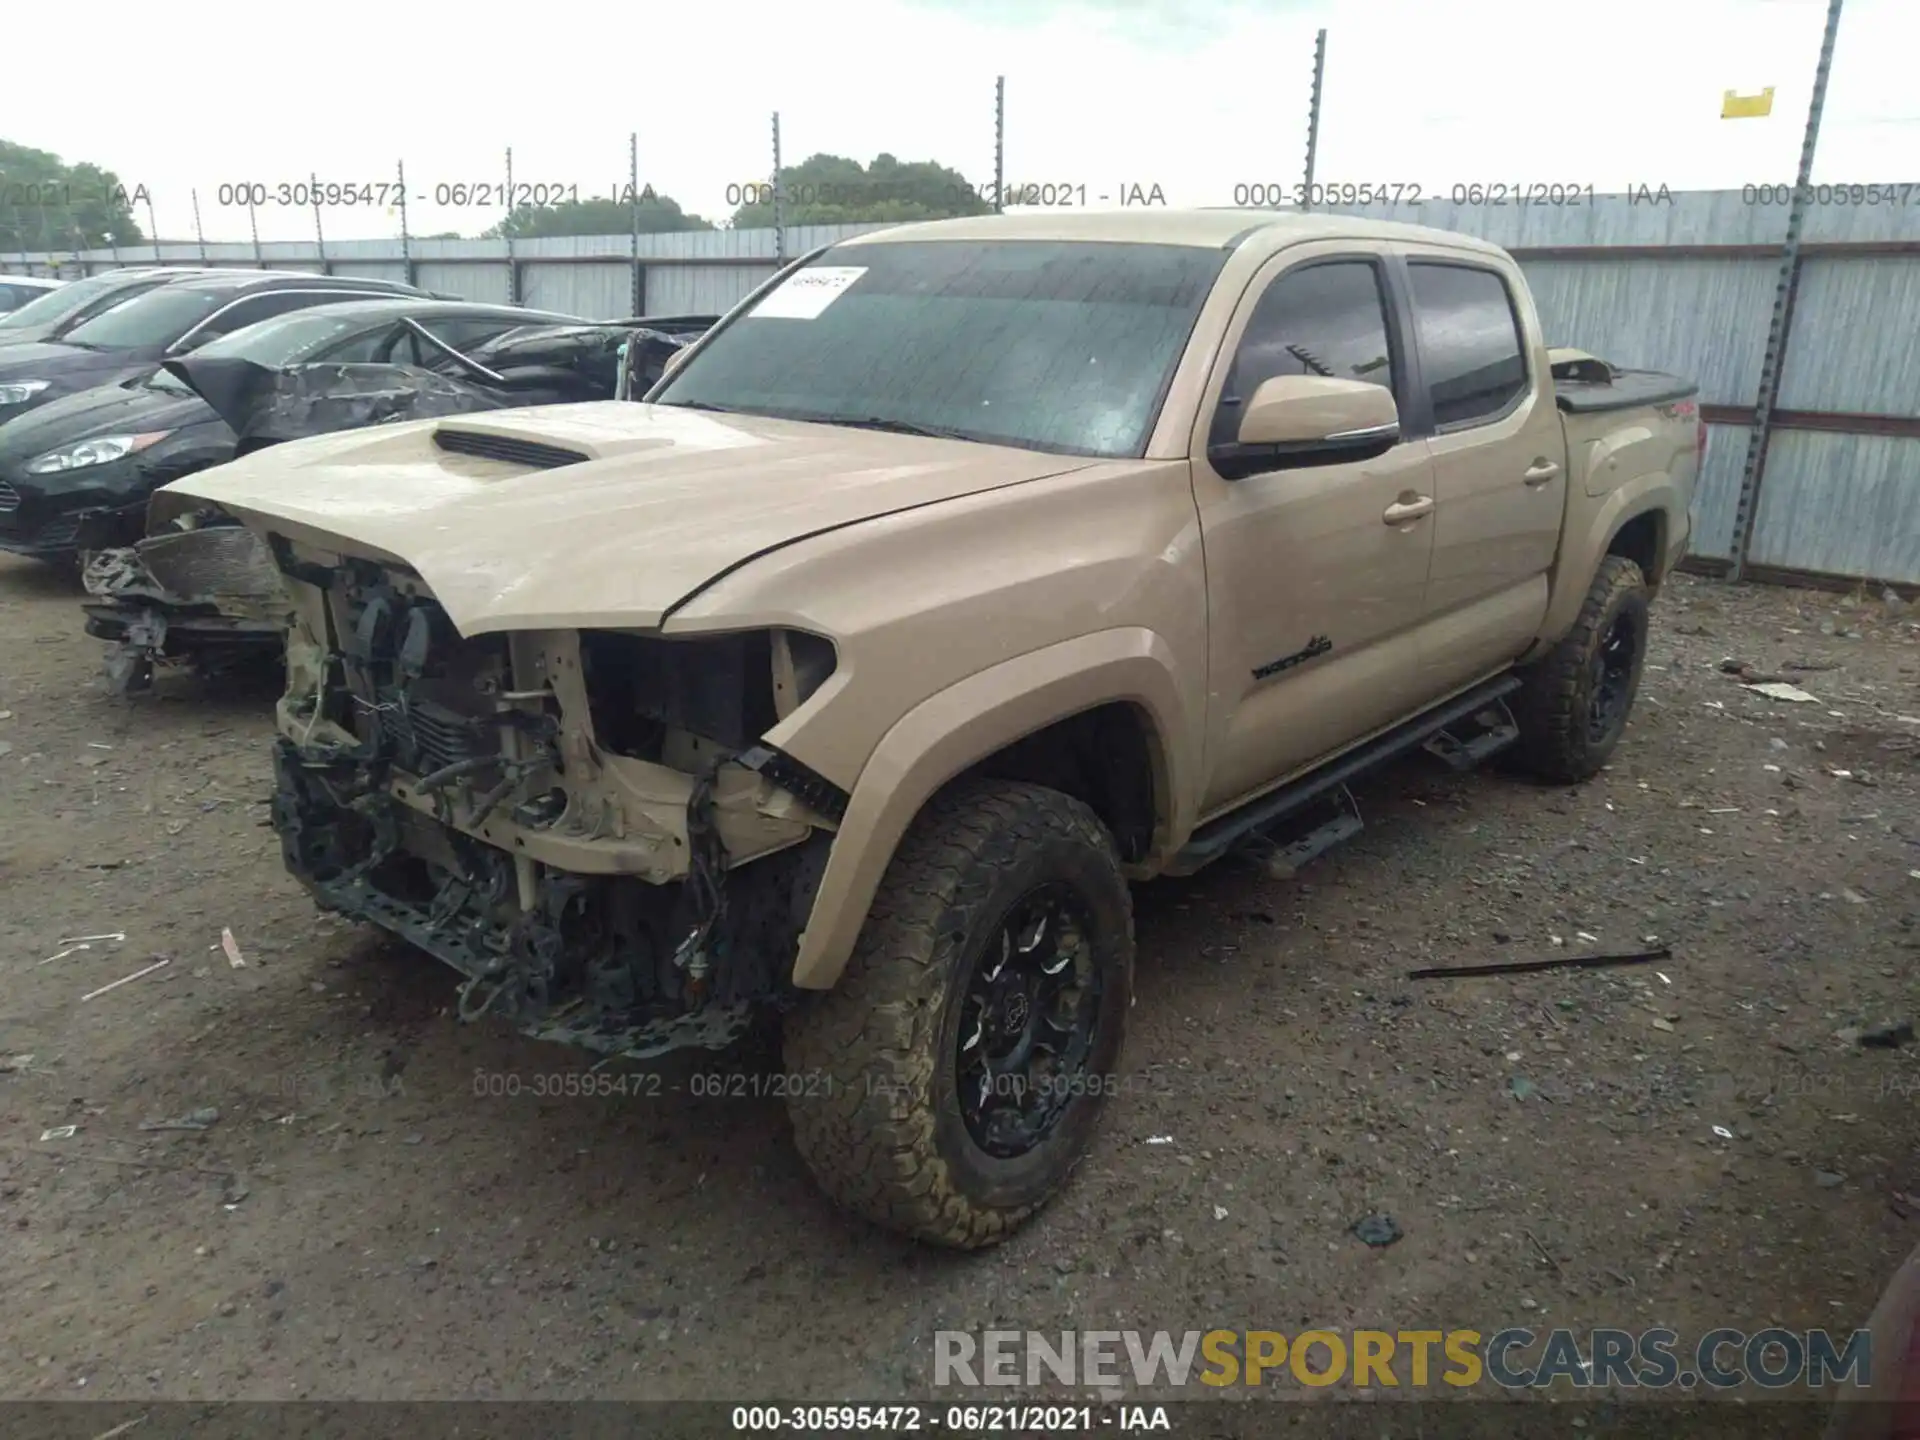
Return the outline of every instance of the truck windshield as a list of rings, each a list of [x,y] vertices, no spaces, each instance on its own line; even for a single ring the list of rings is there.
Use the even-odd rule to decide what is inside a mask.
[[[923,431],[1044,451],[1116,458],[1141,455],[1171,374],[1227,253],[1217,248],[1108,242],[934,240],[838,245],[795,274],[719,333],[653,397],[655,403],[907,431]]]

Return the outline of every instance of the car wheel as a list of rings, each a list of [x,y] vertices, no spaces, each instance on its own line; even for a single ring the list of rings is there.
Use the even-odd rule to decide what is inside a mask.
[[[1563,783],[1579,782],[1597,773],[1615,748],[1627,723],[1643,669],[1648,631],[1649,596],[1639,565],[1623,556],[1604,557],[1572,629],[1544,658],[1528,668],[1513,708],[1521,735],[1515,757],[1520,767],[1541,779]]]
[[[979,782],[958,787],[931,800],[901,841],[841,982],[787,1017],[784,1037],[796,1145],[819,1183],[839,1203],[870,1220],[927,1242],[969,1250],[1000,1242],[1057,1191],[1088,1144],[1114,1076],[1132,996],[1134,945],[1130,897],[1110,835],[1088,806],[1062,793],[1025,783]]]

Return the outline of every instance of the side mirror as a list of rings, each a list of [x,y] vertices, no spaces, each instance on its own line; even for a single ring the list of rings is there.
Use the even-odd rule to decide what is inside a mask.
[[[1392,391],[1369,382],[1320,376],[1277,376],[1264,381],[1244,405],[1236,442],[1209,447],[1209,461],[1228,480],[1291,467],[1360,461],[1386,453],[1399,441],[1401,425]]]

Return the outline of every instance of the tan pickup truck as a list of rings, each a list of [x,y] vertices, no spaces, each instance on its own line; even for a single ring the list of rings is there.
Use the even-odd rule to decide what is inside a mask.
[[[1703,433],[1691,383],[1547,349],[1522,272],[1498,247],[1446,232],[1330,216],[1160,211],[953,220],[870,233],[804,257],[748,297],[637,403],[615,401],[429,420],[289,443],[175,483],[158,506],[223,506],[271,546],[293,602],[287,689],[278,709],[276,821],[288,865],[325,907],[388,927],[463,973],[460,1010],[619,1057],[730,1043],[760,1014],[783,1016],[787,1070],[754,1090],[788,1097],[799,1148],[825,1188],[852,1209],[923,1239],[968,1248],[999,1240],[1054,1192],[1084,1149],[1119,1060],[1135,961],[1128,881],[1191,871],[1250,839],[1306,857],[1356,827],[1345,783],[1367,767],[1419,746],[1463,768],[1500,750],[1552,781],[1591,776],[1620,738],[1640,675],[1651,597],[1684,549]]]

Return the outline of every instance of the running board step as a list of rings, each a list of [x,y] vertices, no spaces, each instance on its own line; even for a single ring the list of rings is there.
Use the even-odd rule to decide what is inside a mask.
[[[1265,866],[1270,876],[1277,879],[1291,878],[1311,861],[1364,830],[1364,823],[1349,787],[1342,785],[1328,799],[1315,824],[1306,813],[1275,824],[1277,829],[1286,831],[1292,838],[1282,839],[1277,833],[1265,836],[1275,847],[1265,857]]]
[[[1515,744],[1519,738],[1519,728],[1506,701],[1502,699],[1477,712],[1461,725],[1444,729],[1427,741],[1423,748],[1456,771],[1469,771],[1477,768],[1488,759]]]
[[[1265,830],[1276,822],[1306,808],[1349,781],[1406,752],[1417,749],[1434,736],[1501,701],[1520,687],[1520,679],[1507,671],[1347,751],[1325,765],[1226,814],[1215,817],[1197,829],[1161,873],[1171,876],[1189,875],[1223,855],[1251,833]]]

